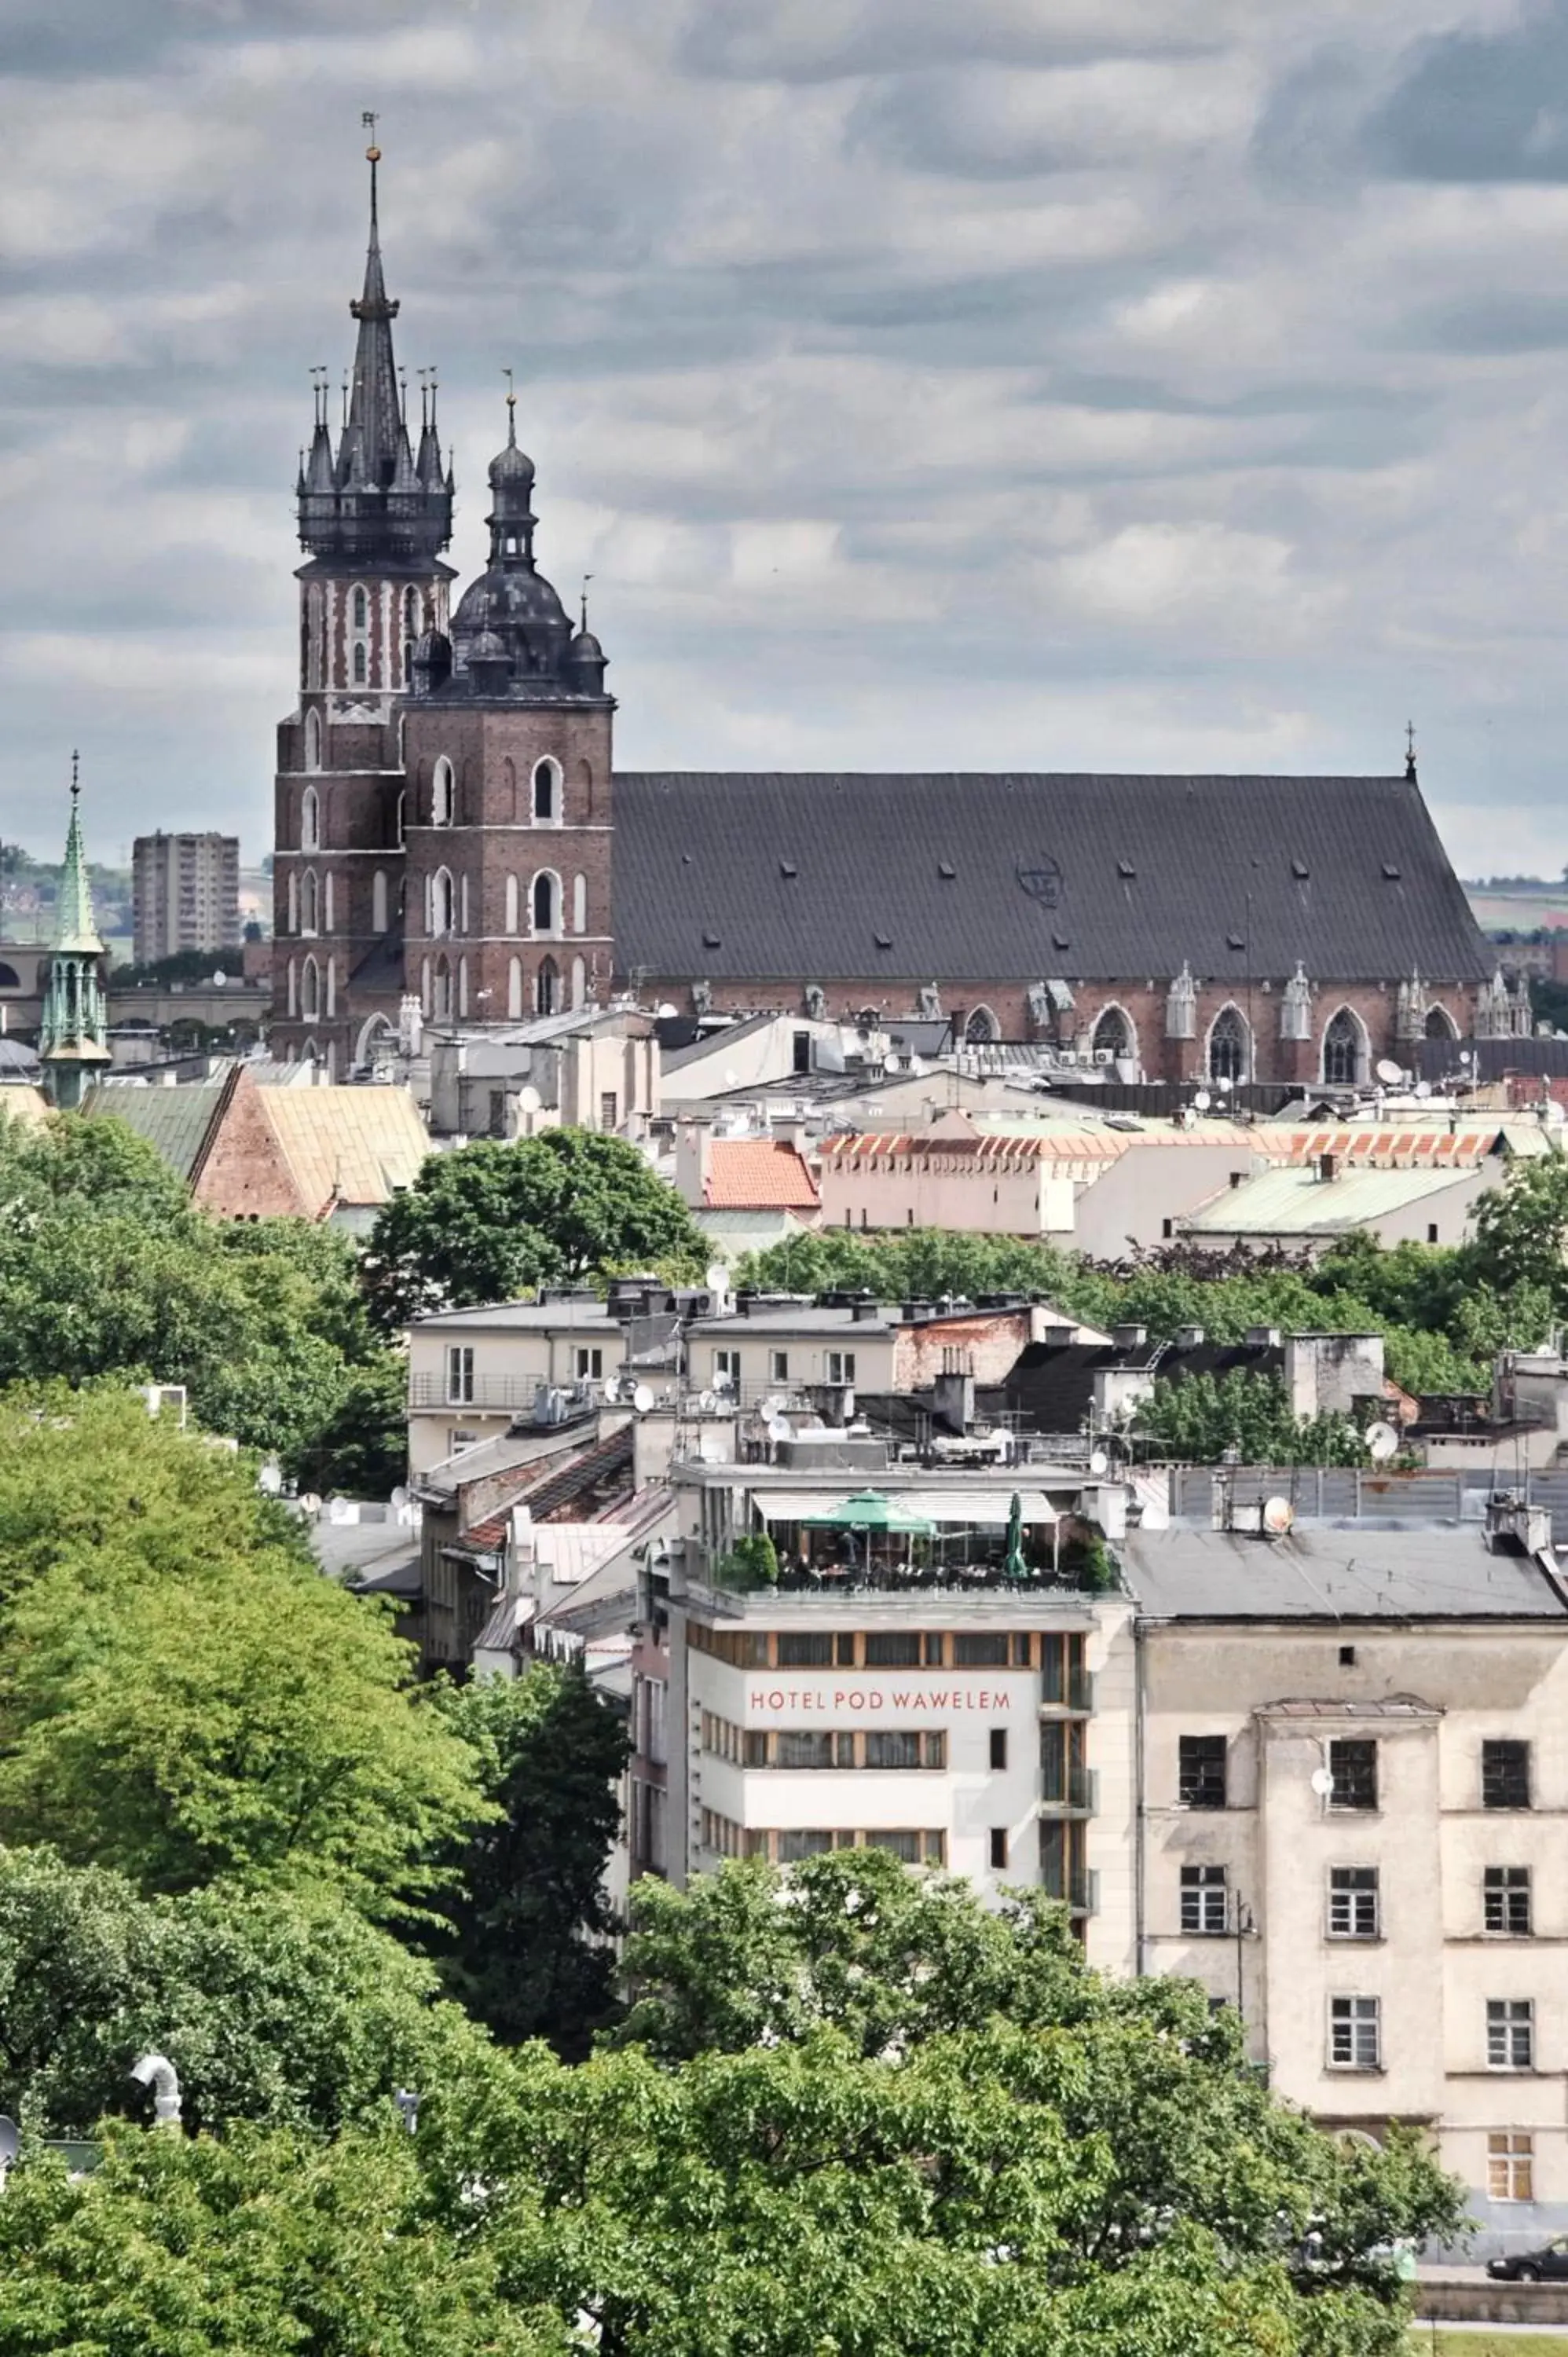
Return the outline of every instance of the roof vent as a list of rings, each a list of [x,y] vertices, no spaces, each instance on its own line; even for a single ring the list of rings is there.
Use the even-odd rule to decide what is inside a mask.
[[[1387,880],[1400,880],[1402,871],[1398,865],[1385,860],[1381,866],[1382,876]]]
[[[798,865],[793,861],[781,857],[779,863],[780,877],[790,880],[798,876]]]
[[[1053,947],[1059,951],[1065,951],[1071,947],[1069,937],[1053,931],[1052,938]]]
[[[877,929],[874,933],[874,939],[876,946],[882,950],[889,950],[892,946],[892,936]]]
[[[1132,878],[1135,877],[1136,871],[1133,863],[1122,856],[1117,860],[1118,875],[1123,878]]]
[[[956,876],[956,868],[952,862],[944,859],[939,862],[939,876],[945,880],[953,880]]]
[[[1306,880],[1310,874],[1309,866],[1305,861],[1297,856],[1291,860],[1291,872],[1297,880]]]
[[[721,945],[721,939],[716,933],[710,931],[704,931],[703,935],[703,946],[708,949],[718,949]]]
[[[1232,930],[1227,934],[1228,947],[1234,952],[1244,951],[1247,945],[1245,936]]]

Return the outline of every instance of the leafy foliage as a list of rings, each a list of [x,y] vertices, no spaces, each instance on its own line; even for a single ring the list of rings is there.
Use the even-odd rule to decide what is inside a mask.
[[[435,1856],[485,1813],[470,1750],[411,1682],[411,1654],[383,1613],[323,1578],[285,1512],[258,1495],[250,1467],[147,1415],[136,1395],[102,1391],[0,1403],[0,1838],[52,1841],[72,1861],[114,1865],[149,1892],[188,1890],[220,1875],[296,1888],[328,1887],[378,1913],[416,1902],[441,1879]]]
[[[1283,1381],[1276,1377],[1235,1368],[1218,1377],[1205,1372],[1158,1384],[1152,1398],[1139,1406],[1134,1428],[1162,1454],[1196,1462],[1215,1462],[1234,1447],[1241,1463],[1254,1465],[1364,1465],[1370,1460],[1362,1436],[1348,1417],[1324,1413],[1306,1420],[1293,1414]]]
[[[368,1480],[384,1491],[400,1478],[403,1439],[390,1405],[401,1364],[373,1336],[360,1292],[353,1246],[331,1231],[295,1221],[222,1223],[191,1208],[184,1185],[148,1143],[112,1117],[56,1116],[39,1132],[7,1120],[0,1108],[0,1384],[61,1379],[78,1384],[110,1373],[188,1386],[194,1413],[207,1427],[280,1456],[285,1470],[324,1490]]]
[[[363,1275],[372,1313],[383,1329],[393,1330],[416,1315],[448,1307],[512,1298],[544,1282],[600,1281],[614,1274],[651,1268],[679,1281],[699,1276],[707,1257],[704,1241],[677,1192],[659,1177],[634,1146],[614,1135],[563,1127],[511,1145],[483,1141],[427,1161],[413,1185],[394,1198],[379,1215],[367,1248]]]
[[[621,1817],[618,1785],[630,1751],[625,1724],[575,1666],[539,1663],[520,1679],[487,1679],[441,1695],[441,1717],[478,1759],[481,1788],[499,1813],[453,1852],[454,1895],[445,1905],[451,1938],[432,1943],[445,1982],[477,2018],[509,2041],[543,2035],[568,2050],[581,2050],[587,2035],[612,2009],[615,1960],[608,1940],[615,1924],[603,1889],[604,1866]]]

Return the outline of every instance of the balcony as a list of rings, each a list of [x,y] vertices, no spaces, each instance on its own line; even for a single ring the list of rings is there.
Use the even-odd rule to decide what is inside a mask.
[[[1069,1667],[1064,1677],[1059,1672],[1047,1671],[1040,1706],[1043,1718],[1061,1715],[1091,1715],[1095,1708],[1095,1681],[1094,1674],[1079,1667]]]
[[[1047,1762],[1042,1770],[1042,1792],[1038,1805],[1039,1814],[1053,1817],[1088,1816],[1096,1813],[1098,1804],[1098,1772],[1074,1760]]]
[[[532,1410],[543,1379],[536,1376],[475,1375],[455,1390],[441,1373],[410,1373],[408,1405],[411,1409],[437,1409],[457,1413],[467,1410]]]

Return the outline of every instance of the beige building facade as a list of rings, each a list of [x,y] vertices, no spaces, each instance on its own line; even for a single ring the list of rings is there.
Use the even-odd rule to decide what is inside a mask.
[[[150,963],[188,950],[214,952],[237,946],[242,937],[239,907],[240,839],[210,831],[137,836],[133,848],[134,955],[137,963]]]

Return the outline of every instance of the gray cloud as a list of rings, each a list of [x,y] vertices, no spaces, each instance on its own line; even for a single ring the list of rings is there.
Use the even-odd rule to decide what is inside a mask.
[[[231,822],[256,853],[268,840],[273,727],[294,698],[293,472],[312,363],[346,364],[364,232],[360,106],[382,113],[384,233],[403,362],[438,361],[459,480],[458,566],[476,565],[504,364],[519,368],[525,437],[539,466],[542,560],[564,587],[592,570],[627,763],[1391,768],[1413,712],[1431,791],[1466,863],[1560,865],[1557,692],[1565,592],[1554,486],[1564,475],[1563,209],[1552,106],[1566,87],[1560,14],[1515,20],[1501,0],[1281,0],[1265,11],[1230,0],[803,0],[545,1],[129,0],[98,23],[78,0],[15,0],[0,30],[0,479],[11,561],[0,579],[0,835],[53,844],[70,744],[80,740],[105,850],[144,825]]]

